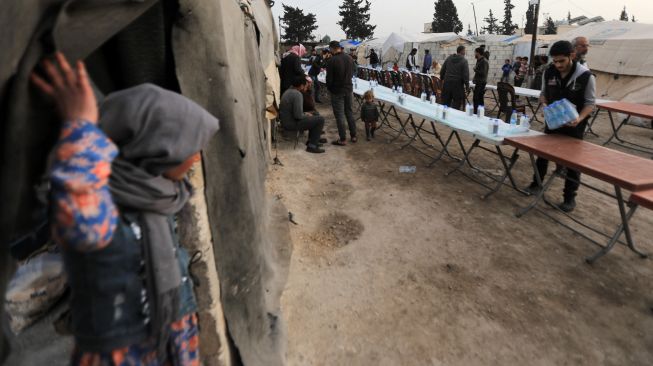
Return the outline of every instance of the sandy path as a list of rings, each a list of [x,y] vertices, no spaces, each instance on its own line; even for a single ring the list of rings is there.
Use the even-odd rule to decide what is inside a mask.
[[[521,219],[514,218],[513,212],[530,201],[506,187],[486,202],[478,199],[486,190],[457,173],[445,178],[443,173],[455,165],[450,161],[439,162],[433,169],[425,168],[426,159],[412,149],[398,150],[399,144],[386,144],[386,136],[380,133],[376,140],[342,148],[328,145],[326,154],[312,155],[286,141],[280,144],[279,155],[284,167],[272,167],[268,187],[292,211],[299,225],[291,225],[294,248],[287,287],[282,300],[289,331],[288,360],[292,365],[653,365],[653,297],[649,288],[653,271],[650,260],[642,260],[621,246],[592,266],[586,265],[582,259],[597,249],[587,241],[534,211]],[[618,220],[618,209],[612,201],[581,187],[577,216],[593,219],[597,225],[612,228]],[[653,252],[653,212],[641,209],[632,220],[634,236],[641,248]],[[527,156],[522,156],[515,170],[519,183],[527,185],[531,172]],[[327,138],[335,138],[335,125],[330,109],[322,105],[319,110],[327,117]],[[653,131],[628,127],[626,136],[635,135],[642,141],[653,137]],[[417,174],[399,174],[399,165],[417,165]],[[556,202],[561,196],[562,182],[557,182],[550,196]],[[605,120],[595,129],[605,138],[609,127]],[[478,164],[494,164],[485,153],[476,157]]]

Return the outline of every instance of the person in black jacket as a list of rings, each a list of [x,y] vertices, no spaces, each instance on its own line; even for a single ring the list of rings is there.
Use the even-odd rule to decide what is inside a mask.
[[[469,66],[465,56],[465,47],[461,45],[457,49],[457,53],[447,58],[440,72],[440,77],[443,81],[442,104],[461,110],[465,96],[466,90],[469,90]]]
[[[363,94],[364,102],[361,108],[361,119],[365,124],[366,139],[370,142],[370,137],[374,139],[374,133],[377,128],[377,123],[379,119],[379,112],[377,107],[374,103],[375,96],[372,90],[368,90]]]
[[[280,68],[279,66],[279,71],[281,82],[281,96],[289,88],[297,77],[305,75],[305,72],[301,65],[301,58],[306,52],[306,48],[300,44],[292,47],[288,53],[282,58]]]
[[[475,75],[474,76],[473,81],[475,85],[473,99],[474,113],[476,113],[479,105],[484,105],[484,98],[489,68],[489,64],[486,58],[484,49],[480,48],[475,48],[475,57],[477,62],[474,68]]]
[[[590,70],[573,59],[573,48],[571,43],[567,41],[558,41],[551,46],[550,53],[552,64],[547,67],[542,78],[542,86],[540,101],[543,106],[565,98],[575,105],[579,116],[576,120],[570,122],[564,126],[551,131],[545,124],[545,134],[560,134],[583,140],[586,127],[595,105],[595,79]],[[576,205],[575,197],[580,184],[580,172],[568,168],[563,194],[564,201],[557,207],[565,212],[572,212]],[[543,179],[547,172],[548,161],[542,158],[538,158],[536,164],[539,175]],[[534,176],[532,184],[526,189],[532,194],[537,194],[541,189]]]
[[[326,84],[331,96],[333,112],[336,119],[339,135],[339,140],[333,141],[333,145],[346,146],[346,133],[345,118],[349,129],[352,144],[357,142],[355,121],[352,108],[353,102],[353,85],[352,80],[354,69],[354,62],[350,56],[342,52],[342,48],[338,41],[332,41],[329,46],[331,50],[332,55],[327,64]]]
[[[318,54],[317,50],[313,49],[311,58],[310,59],[310,68],[308,73],[311,78],[313,87],[311,88],[314,92],[314,101],[317,103],[321,103],[320,97],[319,92],[320,94],[320,84],[318,79],[318,75],[320,74],[323,62],[322,55]]]
[[[376,69],[378,66],[379,62],[379,58],[374,49],[371,49],[369,55],[364,58],[369,59],[369,62],[371,67]]]

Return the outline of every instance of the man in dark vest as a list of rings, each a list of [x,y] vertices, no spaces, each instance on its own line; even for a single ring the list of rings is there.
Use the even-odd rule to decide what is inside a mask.
[[[465,56],[465,47],[461,45],[457,49],[457,53],[447,58],[440,72],[440,77],[443,81],[442,104],[446,105],[455,109],[462,110],[463,102],[465,98],[465,92],[469,90],[469,66]]]
[[[352,78],[354,74],[354,63],[352,57],[342,52],[342,48],[338,41],[332,41],[329,46],[333,55],[327,63],[326,85],[331,95],[331,99],[333,111],[336,121],[339,135],[339,139],[332,142],[335,145],[342,146],[346,146],[346,134],[348,126],[352,143],[357,142],[355,118],[354,117],[352,108],[353,104],[353,87]]]
[[[584,132],[595,105],[595,78],[588,69],[573,59],[574,50],[571,43],[567,41],[558,41],[551,46],[550,53],[552,64],[545,70],[542,80],[542,88],[540,99],[543,107],[558,100],[565,98],[576,106],[579,116],[576,120],[570,122],[566,125],[555,130],[551,130],[545,125],[545,134],[560,134],[583,140]],[[572,212],[576,205],[575,197],[580,184],[580,172],[568,169],[563,195],[564,201],[557,206],[564,212]],[[536,162],[539,175],[543,179],[547,172],[548,161],[539,157]],[[534,178],[527,190],[533,194],[538,193],[541,188]]]
[[[489,64],[485,56],[485,52],[483,48],[480,47],[475,49],[475,57],[477,62],[474,68],[475,75],[474,76],[473,81],[475,85],[473,99],[474,113],[477,113],[478,105],[484,105],[484,98],[488,75],[489,69]]]

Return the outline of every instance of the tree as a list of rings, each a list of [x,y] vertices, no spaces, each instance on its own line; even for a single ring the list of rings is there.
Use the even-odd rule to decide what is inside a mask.
[[[554,22],[551,17],[548,17],[545,22],[545,32],[544,34],[548,35],[553,34],[557,34],[557,28]]]
[[[468,24],[467,36],[473,36],[474,34],[471,29],[471,24]]]
[[[483,19],[487,24],[487,26],[482,28],[487,31],[488,34],[496,34],[500,31],[500,27],[498,24],[498,19],[494,17],[494,16],[491,9],[489,12],[489,16]]]
[[[331,41],[331,37],[327,35],[326,35],[321,39],[320,43],[327,44]]]
[[[568,11],[567,20],[568,24],[570,24],[572,19],[570,11]]]
[[[633,14],[632,18],[632,22],[635,23],[636,21],[635,17],[634,16]]]
[[[369,0],[344,0],[343,4],[339,8],[339,14],[342,18],[338,23],[348,39],[363,40],[372,38],[376,25],[369,25],[370,15],[370,11],[371,5]]]
[[[304,11],[298,7],[293,7],[282,4],[284,12],[282,19],[281,17],[283,33],[282,39],[286,41],[300,43],[315,40],[313,33],[318,27],[316,23],[316,15],[311,13],[304,14]]]
[[[534,23],[534,5],[529,5],[528,9],[526,13],[526,23],[524,31],[524,34],[531,34],[533,33]]]
[[[458,16],[457,8],[456,7],[452,0],[436,0],[434,3],[435,10],[432,25],[432,30],[434,33],[453,32],[457,34],[463,30],[463,25]]]
[[[626,11],[626,8],[625,5],[620,15],[620,19],[619,20],[628,22],[626,21],[630,20],[629,19],[628,15]]]
[[[512,9],[516,7],[511,3],[511,0],[504,0],[505,7],[504,10],[504,18],[502,22],[502,26],[500,30],[503,34],[508,35],[513,35],[518,27],[518,25],[512,22]]]

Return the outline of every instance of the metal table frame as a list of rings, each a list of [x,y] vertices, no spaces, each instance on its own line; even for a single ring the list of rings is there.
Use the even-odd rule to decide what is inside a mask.
[[[545,194],[551,186],[555,178],[567,179],[567,169],[559,166],[543,183],[536,165],[535,154],[529,151],[530,160],[534,171],[536,182],[541,189],[530,204],[516,213],[516,217],[520,218],[533,209],[535,209],[550,219],[586,239],[601,248],[599,251],[585,259],[588,264],[592,264],[597,260],[612,250],[617,243],[625,244],[632,251],[637,254],[642,258],[647,258],[648,254],[641,252],[636,248],[630,231],[629,222],[636,210],[638,206],[624,201],[622,190],[618,185],[614,185],[615,194],[613,194],[592,186],[584,182],[576,181],[581,185],[612,198],[616,199],[618,204],[621,222],[612,234],[604,232],[596,228],[582,222],[578,219],[560,210],[557,206],[546,199]],[[540,201],[544,201],[548,205],[568,218],[577,224],[591,231],[608,239],[607,244],[598,241],[581,231],[562,221],[553,215],[537,206]],[[625,233],[626,243],[618,239]]]

